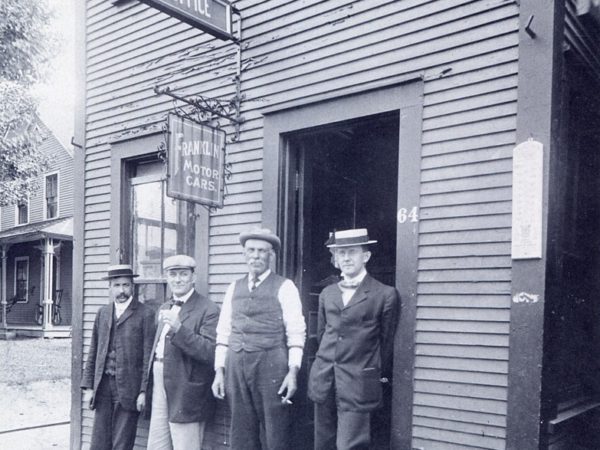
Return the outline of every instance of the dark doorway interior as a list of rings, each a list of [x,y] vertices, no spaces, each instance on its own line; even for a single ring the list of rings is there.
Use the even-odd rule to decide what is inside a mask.
[[[542,430],[542,448],[556,448],[559,443],[568,447],[588,450],[600,448],[600,297],[598,293],[600,288],[600,235],[598,225],[600,221],[600,107],[600,83],[591,76],[586,75],[586,68],[568,57],[564,88],[563,133],[555,168],[549,229],[550,237],[549,244],[547,302],[545,321],[544,374],[543,384],[544,414],[547,419]]]
[[[361,118],[357,120],[296,132],[287,136],[288,160],[285,229],[286,251],[283,262],[285,273],[294,279],[301,292],[304,312],[308,327],[308,337],[297,399],[299,415],[297,429],[301,436],[294,441],[300,443],[299,448],[312,448],[312,421],[313,407],[306,395],[306,378],[317,348],[316,332],[318,295],[325,286],[337,281],[339,272],[331,263],[331,254],[324,245],[331,231],[355,227],[368,228],[370,237],[379,241],[372,249],[373,255],[367,267],[370,274],[386,284],[394,285],[396,269],[396,220],[398,175],[399,113],[387,114]],[[391,392],[385,391],[386,404],[373,420],[374,448],[389,448],[389,426],[391,402]]]

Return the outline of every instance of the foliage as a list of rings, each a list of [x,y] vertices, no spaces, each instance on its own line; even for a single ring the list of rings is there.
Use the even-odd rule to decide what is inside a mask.
[[[30,193],[39,187],[39,176],[47,169],[47,159],[40,151],[39,145],[42,139],[40,128],[37,126],[36,101],[31,92],[33,86],[44,80],[49,66],[49,62],[57,49],[56,40],[49,27],[50,19],[52,15],[47,0],[0,0],[0,200],[0,206],[16,203],[27,198]]]
[[[47,168],[47,158],[39,151],[42,135],[36,123],[35,104],[24,87],[16,83],[0,79],[0,96],[2,107],[0,107],[0,135],[2,139],[0,143],[0,207],[26,200],[29,194],[39,188],[39,177]]]
[[[49,25],[53,16],[47,0],[1,0],[0,5],[0,65],[0,78],[30,86],[44,79],[50,61],[56,48],[56,42]]]

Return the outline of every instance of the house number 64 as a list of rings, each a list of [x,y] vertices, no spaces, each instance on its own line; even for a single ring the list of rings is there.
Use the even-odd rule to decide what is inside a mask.
[[[410,220],[410,222],[418,222],[418,208],[415,206],[409,210],[406,208],[400,208],[398,211],[397,215],[397,219],[399,223],[404,223]]]

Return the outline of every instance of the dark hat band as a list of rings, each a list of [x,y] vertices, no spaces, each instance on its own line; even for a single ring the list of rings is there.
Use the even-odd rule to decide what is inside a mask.
[[[106,279],[122,277],[129,277],[134,278],[139,276],[139,275],[132,273],[134,272],[130,269],[114,269],[116,270],[112,270],[108,271],[107,276],[103,278]]]
[[[361,236],[346,238],[334,238],[333,242],[327,245],[339,246],[362,245],[373,243],[375,241],[369,241],[369,237],[366,235]]]

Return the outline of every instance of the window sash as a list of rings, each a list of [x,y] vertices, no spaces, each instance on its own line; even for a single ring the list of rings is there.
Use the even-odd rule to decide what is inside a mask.
[[[24,201],[26,202],[19,203],[17,206],[17,223],[20,224],[24,224],[28,223],[28,201]]]
[[[46,218],[53,218],[57,216],[58,210],[58,174],[46,175],[46,189],[45,193],[46,199]]]

